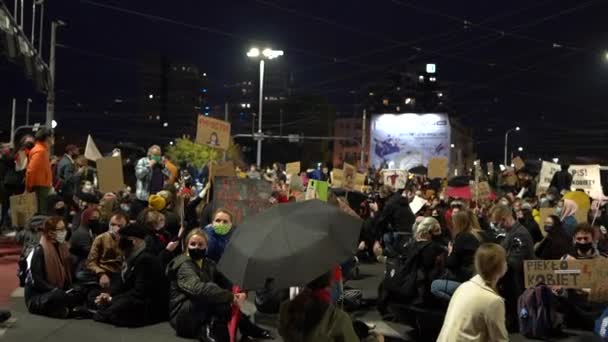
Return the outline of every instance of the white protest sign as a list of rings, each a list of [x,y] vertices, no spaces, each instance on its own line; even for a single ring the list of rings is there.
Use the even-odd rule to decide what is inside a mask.
[[[426,200],[421,197],[417,196],[415,196],[413,200],[409,203],[410,208],[414,214],[418,213],[427,202]]]
[[[84,154],[85,158],[92,161],[96,161],[101,158],[103,157],[99,151],[91,135],[88,135]]]
[[[600,173],[600,165],[571,165],[568,171],[573,177],[572,181],[571,190],[582,189],[588,194],[602,192],[602,189]]]
[[[539,195],[546,192],[550,186],[551,181],[555,173],[561,170],[561,166],[559,164],[543,161],[542,164],[539,176],[539,182],[538,182],[536,194]]]
[[[383,184],[391,186],[394,189],[404,189],[406,185],[407,181],[407,177],[408,173],[404,170],[392,169],[386,169],[381,171],[382,174]]]

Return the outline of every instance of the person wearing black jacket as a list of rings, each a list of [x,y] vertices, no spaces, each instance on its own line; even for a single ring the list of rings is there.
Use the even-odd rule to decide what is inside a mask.
[[[547,235],[536,248],[535,254],[539,259],[546,260],[559,260],[562,256],[571,252],[572,248],[572,244],[571,239],[563,229],[559,217],[555,215],[551,215],[546,218],[544,224],[544,229],[547,233]]]
[[[160,263],[161,268],[164,269],[175,255],[175,251],[179,246],[179,241],[175,239],[164,229],[165,225],[165,219],[163,214],[153,209],[145,208],[140,214],[138,218],[138,223],[145,228],[146,228],[147,234],[144,239],[146,244],[146,250],[151,254],[157,257]]]
[[[518,219],[519,223],[523,225],[527,229],[531,236],[535,244],[539,242],[543,239],[543,235],[540,229],[533,216],[531,208],[529,204],[522,205],[521,214],[522,217]]]
[[[412,237],[412,228],[415,221],[415,217],[409,205],[409,202],[404,192],[397,192],[388,199],[382,211],[378,211],[378,204],[371,204],[370,209],[374,212],[374,217],[377,217],[376,222],[376,231],[383,233],[383,238],[386,250],[397,249],[400,243],[398,236],[398,232],[407,236]]]
[[[554,174],[550,184],[550,188],[556,188],[560,194],[564,190],[570,191],[573,177],[568,171],[569,167],[568,165],[561,165],[561,171],[559,171]]]
[[[108,323],[118,326],[136,327],[159,323],[167,319],[168,309],[168,285],[157,258],[146,250],[144,239],[148,234],[145,228],[135,224],[131,224],[120,230],[119,248],[123,251],[125,258],[121,275],[121,285],[112,293],[102,293],[95,300],[98,310],[94,317],[96,321]]]

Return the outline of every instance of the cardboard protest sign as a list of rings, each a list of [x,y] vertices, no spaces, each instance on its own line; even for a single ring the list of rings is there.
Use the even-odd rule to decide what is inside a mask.
[[[365,185],[366,175],[367,174],[357,173],[356,172],[355,177],[354,184],[356,189],[359,189]]]
[[[196,142],[200,144],[206,145],[223,150],[229,149],[230,139],[231,124],[225,121],[212,118],[206,116],[200,115],[197,122]]]
[[[390,169],[386,169],[381,171],[383,182],[384,185],[388,185],[395,189],[404,189],[407,183],[407,179],[408,173],[404,170]]]
[[[561,166],[559,164],[543,161],[542,164],[539,176],[539,181],[537,187],[536,194],[539,195],[545,193],[548,189],[555,173],[561,170]]]
[[[340,169],[333,169],[331,172],[331,183],[332,187],[337,188],[341,188],[344,184],[344,171]]]
[[[10,196],[10,204],[11,222],[14,227],[24,227],[31,218],[36,214],[37,210],[37,201],[36,194],[32,192],[25,192],[25,193],[17,195]]]
[[[526,288],[534,286],[541,282],[549,286],[558,286],[575,289],[592,288],[595,283],[588,271],[596,264],[593,260],[526,260],[524,263],[524,275]]]
[[[583,189],[587,194],[598,193],[596,192],[603,193],[602,188],[600,174],[600,165],[571,165],[568,171],[573,177],[572,184],[572,190]]]
[[[344,178],[343,183],[343,187],[346,189],[354,189],[355,185],[355,179],[357,171],[356,172],[356,167],[350,164],[346,163],[344,163],[343,170]]]
[[[427,202],[426,200],[418,196],[415,196],[413,200],[409,203],[410,208],[414,214],[418,213]]]
[[[328,182],[316,180],[310,180],[308,186],[306,193],[306,200],[317,199],[327,202],[329,193],[329,187]]]
[[[236,177],[236,173],[234,163],[231,161],[225,161],[227,162],[216,163],[212,163],[210,166],[210,179],[213,179],[215,177]]]
[[[225,208],[234,214],[235,224],[242,223],[245,218],[252,216],[265,210],[271,206],[270,199],[272,191],[270,183],[264,180],[242,179],[231,177],[216,177],[213,184],[215,208]]]
[[[520,157],[516,157],[512,160],[512,164],[514,164],[515,170],[519,171],[519,170],[524,168],[525,167],[525,163],[524,162]]]
[[[96,161],[101,158],[102,158],[102,155],[98,149],[91,135],[88,135],[84,154],[85,158],[92,161]]]
[[[472,188],[472,193],[474,194],[474,198],[479,201],[486,200],[491,196],[491,188],[488,182],[484,181],[485,182],[477,182],[479,183],[473,185]]]
[[[437,178],[442,178],[442,179],[447,177],[448,169],[448,158],[441,157],[439,158],[431,158],[428,163],[428,178],[432,179]]]
[[[291,174],[298,175],[300,174],[301,167],[301,164],[298,160],[298,162],[287,163],[286,166],[286,174],[289,175],[293,175]]]
[[[117,192],[125,188],[123,174],[122,162],[121,157],[105,157],[97,160],[97,174],[100,192],[104,193],[113,192]]]
[[[544,226],[544,221],[545,223],[546,218],[552,215],[555,215],[556,211],[556,208],[541,208],[540,211],[540,222],[539,226],[542,227]],[[547,234],[547,232],[543,229],[541,227],[541,231],[544,236],[548,235]]]

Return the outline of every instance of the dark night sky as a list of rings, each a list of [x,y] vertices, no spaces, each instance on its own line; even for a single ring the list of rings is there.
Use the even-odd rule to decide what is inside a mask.
[[[383,77],[387,69],[413,57],[416,62],[437,62],[440,80],[450,86],[450,94],[456,115],[475,128],[480,152],[500,150],[505,128],[521,125],[526,133],[519,135],[514,143],[524,145],[532,152],[583,150],[582,154],[601,156],[603,149],[593,147],[607,144],[608,130],[605,95],[608,90],[608,64],[603,55],[608,46],[605,19],[608,12],[608,0],[454,1],[439,0],[419,1],[394,0],[350,1],[245,0],[241,1],[73,0],[53,0],[49,7],[50,17],[65,20],[70,25],[59,32],[59,42],[70,48],[57,49],[57,96],[58,108],[78,102],[112,102],[114,98],[134,98],[137,94],[136,66],[144,52],[156,52],[199,65],[217,85],[241,79],[248,62],[244,52],[255,42],[266,42],[285,51],[285,59],[300,91],[326,94],[340,108],[352,108],[352,99],[347,93]],[[10,97],[32,97],[30,86],[5,61],[0,66],[0,111],[7,114]],[[34,110],[43,113],[43,95],[36,95]],[[92,106],[91,115],[104,109]],[[145,14],[169,19],[175,22],[144,16]],[[107,8],[103,6],[117,6],[123,10]],[[473,23],[466,28],[463,19]]]

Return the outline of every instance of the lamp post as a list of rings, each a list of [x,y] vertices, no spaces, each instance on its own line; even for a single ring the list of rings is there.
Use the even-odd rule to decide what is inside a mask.
[[[259,107],[258,130],[258,136],[253,138],[257,141],[257,154],[256,163],[258,167],[261,167],[262,139],[263,140],[262,126],[263,110],[263,89],[264,73],[265,59],[269,59],[269,60],[283,56],[284,52],[281,50],[274,50],[267,48],[262,51],[254,47],[249,50],[247,56],[251,58],[260,58],[259,71],[260,76],[259,85]]]
[[[520,127],[518,125],[517,127],[507,130],[505,134],[504,156],[504,164],[502,165],[509,165],[507,164],[508,158],[507,160],[508,152],[508,138],[510,133],[514,131],[520,131]]]
[[[47,92],[46,126],[50,129],[52,126],[52,122],[54,118],[55,90],[55,61],[56,39],[56,32],[58,27],[64,26],[67,24],[60,20],[51,22],[52,23],[50,54],[49,66],[50,72],[50,77],[49,88]]]

